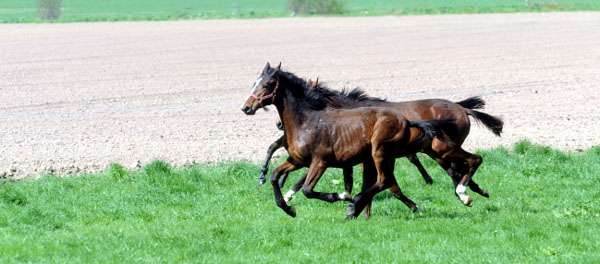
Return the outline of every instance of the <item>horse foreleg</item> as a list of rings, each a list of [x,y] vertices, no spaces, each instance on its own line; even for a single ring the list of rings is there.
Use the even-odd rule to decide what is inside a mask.
[[[307,173],[305,173],[299,181],[295,184],[292,187],[284,196],[284,199],[286,202],[292,200],[294,194],[303,186],[307,176]],[[282,186],[281,183],[280,186]]]
[[[314,187],[318,182],[326,169],[325,162],[320,160],[313,160],[308,170],[305,181],[303,185],[302,190],[303,194],[308,198],[314,198],[318,199],[332,203],[343,199],[342,195],[335,193],[314,192]]]
[[[365,162],[361,164],[363,172],[363,183],[361,188],[361,192],[364,192],[375,184],[377,180],[377,171],[372,161],[368,161],[370,162]],[[364,219],[368,219],[370,217],[372,209],[372,200],[366,204],[364,211],[363,217]],[[353,207],[349,210],[353,210],[354,208]]]
[[[362,191],[353,198],[352,202],[348,205],[346,213],[347,213],[346,219],[349,219],[358,217],[362,211],[372,200],[375,195],[380,192],[392,186],[394,177],[393,172],[390,165],[388,161],[380,157],[377,157],[373,159],[377,172],[377,180],[374,185],[373,185],[364,191]]]
[[[279,184],[280,188],[283,188],[284,185],[287,180],[287,178],[289,175],[289,173],[284,173],[286,174],[283,174],[279,181]]]
[[[269,167],[272,156],[275,151],[283,146],[285,138],[285,134],[284,136],[282,136],[271,144],[268,149],[266,157],[261,168],[261,172],[258,183],[259,186],[263,185],[266,181],[265,177]]]
[[[353,176],[352,167],[348,167],[343,169],[345,188],[345,192],[338,195],[341,200],[351,201],[352,198],[351,195],[353,183]],[[284,201],[289,202],[293,197],[303,186],[307,176],[306,172],[301,179],[295,184],[292,187],[284,196]],[[283,186],[284,177],[280,182],[280,187],[284,187]],[[283,176],[286,177],[286,175]]]
[[[295,217],[296,213],[295,208],[287,205],[283,198],[278,182],[279,178],[283,173],[295,170],[297,167],[289,159],[285,161],[273,171],[270,177],[270,181],[273,187],[275,199],[276,204],[286,212],[289,216]]]
[[[350,167],[347,167],[343,168],[343,176],[345,189],[344,193],[340,194],[340,196],[342,200],[351,201],[352,198],[351,193],[352,195],[353,183],[353,169],[350,165]]]

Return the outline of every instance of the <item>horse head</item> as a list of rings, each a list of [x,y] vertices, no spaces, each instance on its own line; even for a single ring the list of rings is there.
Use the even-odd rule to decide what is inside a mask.
[[[271,68],[270,64],[267,63],[261,74],[255,82],[249,96],[243,105],[242,104],[241,110],[247,115],[252,115],[259,109],[271,104],[275,103],[275,97],[277,93],[277,89],[279,85],[279,75],[281,66],[281,62],[276,68]]]

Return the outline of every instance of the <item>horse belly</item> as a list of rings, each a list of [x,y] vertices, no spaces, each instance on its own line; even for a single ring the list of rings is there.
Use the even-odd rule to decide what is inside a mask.
[[[347,131],[344,131],[344,133],[337,133],[337,135],[331,135],[333,136],[332,140],[333,144],[332,148],[336,161],[342,164],[345,163],[350,162],[358,157],[362,156],[365,152],[365,151],[370,153],[368,146],[368,141],[367,141],[363,132],[356,130],[351,130]]]

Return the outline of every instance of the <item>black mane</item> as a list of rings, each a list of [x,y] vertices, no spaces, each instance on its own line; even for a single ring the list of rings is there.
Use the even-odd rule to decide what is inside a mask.
[[[384,102],[386,100],[374,97],[371,97],[367,94],[361,89],[361,88],[357,87],[350,90],[342,89],[341,94],[342,97],[346,97],[349,99],[356,101],[363,101],[367,100],[380,102]]]
[[[280,71],[280,78],[287,82],[289,86],[288,90],[293,93],[295,97],[303,99],[304,100],[299,100],[303,103],[309,108],[315,110],[321,110],[328,106],[327,102],[323,99],[323,95],[314,91],[308,87],[305,80],[297,76],[290,72]]]
[[[385,100],[369,96],[361,89],[357,87],[349,90],[344,88],[340,91],[333,90],[319,83],[316,87],[312,88],[310,84],[307,84],[306,80],[299,77],[289,72],[281,71],[279,75],[289,82],[293,88],[289,90],[297,97],[302,98],[309,108],[315,110],[320,110],[326,107],[340,108],[360,102],[368,100],[376,102],[384,102]]]

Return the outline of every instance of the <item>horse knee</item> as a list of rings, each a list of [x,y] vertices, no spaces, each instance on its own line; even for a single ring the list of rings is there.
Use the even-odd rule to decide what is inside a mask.
[[[270,176],[270,180],[271,184],[278,184],[279,172],[277,171],[273,171]]]

